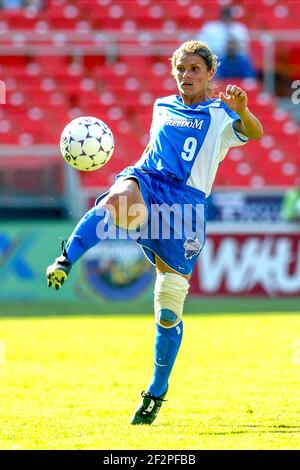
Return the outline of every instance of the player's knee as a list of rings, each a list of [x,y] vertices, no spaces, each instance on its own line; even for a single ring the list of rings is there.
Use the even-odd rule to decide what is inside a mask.
[[[170,273],[160,273],[157,275],[154,294],[155,316],[156,322],[165,327],[172,327],[177,325],[182,320],[184,302],[188,292],[189,286],[187,279],[175,273]]]
[[[120,218],[120,213],[122,212],[122,208],[126,206],[127,200],[127,198],[126,193],[121,193],[112,189],[111,189],[109,193],[102,199],[100,204],[106,208],[108,210],[112,217],[115,224],[119,222]]]
[[[110,190],[100,202],[100,205],[104,206],[108,206],[112,207],[116,210],[118,209],[119,203],[119,193],[116,192],[112,190]]]
[[[112,187],[108,194],[101,200],[101,205],[104,205],[109,211],[111,213],[115,223],[123,227],[127,227],[131,222],[132,220],[137,218],[136,212],[138,212],[139,218],[143,220],[147,217],[147,210],[142,200],[137,183],[134,181],[128,181],[126,180]],[[135,211],[131,209],[136,209]]]

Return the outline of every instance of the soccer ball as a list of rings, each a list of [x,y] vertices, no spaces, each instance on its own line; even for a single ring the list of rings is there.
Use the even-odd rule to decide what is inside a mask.
[[[63,129],[60,140],[60,147],[62,155],[65,161],[75,169],[83,171],[93,171],[105,165],[112,156],[114,148],[114,140],[113,135],[109,127],[102,121],[97,118],[88,116],[86,117],[80,117],[73,120]]]

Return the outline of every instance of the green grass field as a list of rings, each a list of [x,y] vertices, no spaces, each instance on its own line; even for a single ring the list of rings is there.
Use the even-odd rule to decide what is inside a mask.
[[[138,402],[141,390],[146,387],[152,372],[152,351],[154,324],[151,316],[86,316],[14,318],[1,318],[0,323],[0,338],[2,349],[0,360],[1,387],[0,392],[1,420],[0,449],[179,449],[300,449],[300,320],[298,315],[290,313],[269,314],[217,315],[186,315],[183,343],[171,378],[168,399],[155,423],[150,427],[130,426],[129,421]]]

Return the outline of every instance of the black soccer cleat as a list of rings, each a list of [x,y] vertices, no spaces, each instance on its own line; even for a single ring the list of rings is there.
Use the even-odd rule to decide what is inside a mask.
[[[155,397],[149,392],[142,391],[141,395],[143,399],[141,403],[135,413],[132,419],[131,424],[136,425],[149,425],[153,423],[157,416],[162,404],[162,403],[167,400],[163,400],[167,393],[167,389],[164,394],[159,397]]]
[[[64,241],[62,244],[62,252],[59,257],[55,259],[54,263],[47,267],[46,275],[48,282],[48,287],[55,287],[56,290],[60,289],[67,278],[70,271],[72,267],[72,264],[70,260],[68,260],[66,251],[64,245]]]

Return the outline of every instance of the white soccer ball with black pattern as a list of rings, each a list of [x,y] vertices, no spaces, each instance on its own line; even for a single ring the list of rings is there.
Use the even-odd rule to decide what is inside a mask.
[[[88,117],[80,117],[73,120],[64,128],[61,135],[60,144],[61,153],[65,161],[75,169],[83,171],[93,171],[99,169],[107,163],[113,154],[114,146],[114,140],[112,132],[106,123],[95,117],[86,116]]]

